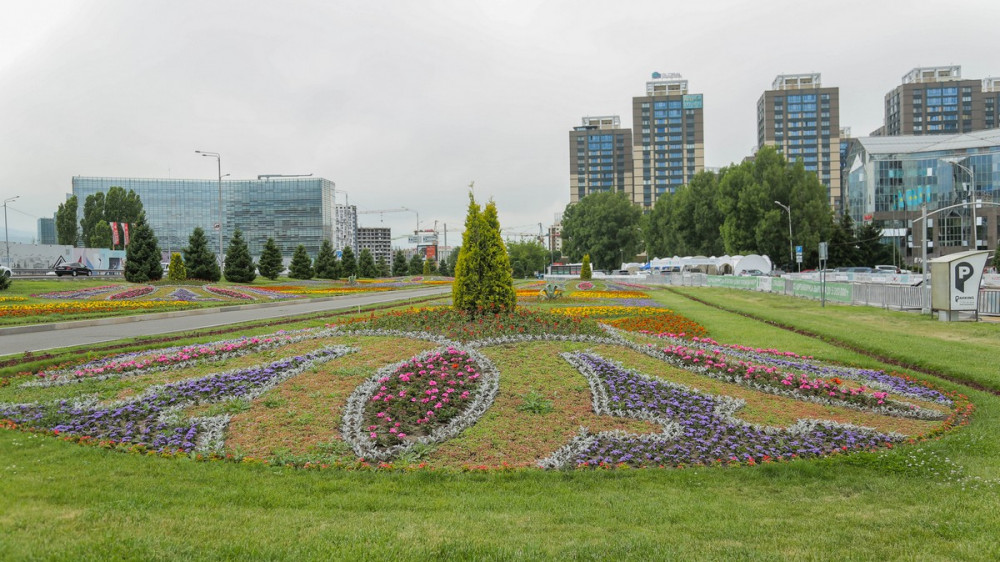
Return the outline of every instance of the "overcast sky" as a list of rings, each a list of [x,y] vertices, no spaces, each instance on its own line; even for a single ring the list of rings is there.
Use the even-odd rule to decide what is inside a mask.
[[[495,198],[503,227],[533,233],[569,203],[568,133],[583,116],[617,114],[631,127],[631,97],[644,94],[651,71],[676,72],[688,80],[691,93],[704,93],[706,165],[716,167],[739,161],[755,147],[755,103],[777,74],[821,72],[823,85],[840,87],[841,125],[851,127],[855,136],[866,135],[882,123],[884,95],[913,67],[960,64],[964,78],[1000,76],[997,41],[998,0],[734,1],[505,1],[501,0],[375,1],[58,1],[5,2],[0,19],[0,198],[22,197],[8,206],[10,240],[29,242],[36,236],[36,218],[51,216],[71,190],[71,176],[215,178],[215,160],[195,155],[195,149],[222,153],[222,171],[239,179],[260,175],[309,173],[332,180],[360,210],[407,208],[418,210],[423,229],[448,223],[450,244],[464,219],[470,180],[480,201]],[[415,226],[412,213],[361,216],[362,226],[392,226],[394,237]]]

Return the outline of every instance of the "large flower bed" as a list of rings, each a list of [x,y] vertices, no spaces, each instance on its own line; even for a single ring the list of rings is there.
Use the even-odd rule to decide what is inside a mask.
[[[883,372],[829,365],[785,351],[723,345],[703,337],[665,337],[656,345],[636,343],[624,332],[591,319],[519,309],[515,314],[470,318],[442,306],[374,316],[325,330],[317,329],[138,352],[90,362],[69,369],[40,373],[23,387],[57,385],[132,376],[269,350],[293,342],[317,339],[314,352],[287,359],[147,388],[138,397],[111,404],[52,402],[0,405],[0,420],[9,419],[8,427],[54,431],[82,442],[101,440],[123,449],[169,451],[220,451],[229,417],[225,415],[185,418],[183,410],[195,405],[242,398],[248,401],[307,368],[298,400],[339,400],[336,406],[310,405],[342,419],[339,436],[355,456],[337,458],[352,466],[356,456],[369,461],[405,462],[436,447],[466,446],[470,440],[518,439],[527,432],[550,431],[519,463],[526,467],[542,458],[542,467],[655,466],[746,464],[880,447],[903,440],[894,430],[913,436],[939,433],[968,420],[972,405],[915,380]],[[559,428],[568,419],[530,418],[519,409],[531,389],[543,403],[548,390],[537,381],[571,379],[559,351],[588,381],[594,415],[641,419],[599,426],[651,433],[582,433],[572,439],[575,426],[602,422],[578,422]],[[392,348],[393,339],[423,339],[441,347],[415,356],[385,353],[378,362],[344,366],[341,373],[315,372],[314,364],[348,352],[347,347],[323,347],[320,338],[346,338],[346,343],[364,350],[369,337],[378,337],[376,346]],[[736,417],[744,401],[692,390],[692,373],[716,380],[705,382],[712,392],[725,394],[735,389],[755,407],[780,399],[785,410],[747,419],[766,419],[775,427],[750,424]],[[498,395],[501,374],[489,358],[516,370],[518,397]],[[611,322],[659,318],[667,309],[624,313],[621,307],[603,307]],[[583,347],[589,345],[649,372],[685,381],[686,386],[639,373]],[[449,441],[477,423],[497,428],[502,434],[464,433],[462,440]],[[276,423],[270,405],[256,418],[248,424]],[[812,418],[828,417],[880,427],[881,431]],[[474,445],[469,455],[446,457],[475,463]],[[372,374],[356,365],[386,365]],[[650,357],[688,372],[677,374]],[[522,342],[547,342],[526,351]],[[482,416],[495,405],[503,415]],[[281,404],[285,389],[268,400]],[[279,440],[262,451],[288,446]],[[557,410],[546,415],[568,415],[569,409]],[[326,387],[339,378],[340,391]],[[922,401],[920,406],[904,402],[907,397]],[[29,391],[8,389],[16,397]],[[757,396],[751,390],[782,397]],[[154,381],[134,381],[139,388]]]
[[[751,386],[769,392],[792,392],[823,398],[839,398],[872,406],[883,406],[886,410],[900,405],[886,405],[885,394],[891,392],[899,395],[938,403],[950,407],[955,402],[939,390],[930,387],[928,383],[903,376],[890,374],[880,370],[851,368],[818,362],[791,352],[772,349],[758,349],[737,345],[722,345],[707,338],[694,338],[690,341],[683,341],[675,336],[660,334],[670,343],[661,349],[653,350],[646,348],[646,352],[688,368],[693,368],[714,377]],[[867,386],[845,388],[845,381],[864,381]],[[920,409],[905,405],[906,412],[915,413]],[[928,417],[935,417],[936,413],[927,412]]]
[[[327,331],[311,332],[304,331],[292,334],[282,332],[262,336],[241,338],[184,346],[178,346],[152,351],[142,351],[118,355],[65,369],[50,371],[41,371],[35,374],[37,380],[24,383],[21,387],[40,386],[54,386],[87,380],[100,380],[145,374],[161,370],[181,368],[200,362],[223,360],[244,355],[251,352],[272,349],[300,341],[307,338],[316,338],[331,333]]]
[[[183,418],[177,415],[181,409],[195,405],[239,398],[252,399],[309,367],[349,353],[352,349],[340,346],[323,348],[305,355],[279,360],[266,365],[232,371],[150,388],[140,397],[104,406],[84,403],[59,402],[43,404],[0,405],[0,417],[26,427],[51,430],[55,433],[132,445],[159,451],[167,450],[188,452],[198,450],[207,452],[221,449],[223,431],[230,416],[224,415],[208,418]]]
[[[381,370],[353,393],[345,410],[342,434],[360,457],[381,460],[390,459],[408,450],[415,445],[436,443],[455,436],[464,429],[474,424],[492,403],[497,390],[499,375],[487,359],[475,351],[459,349],[453,345],[446,348],[435,350]]]
[[[137,301],[133,300],[119,301],[104,301],[63,302],[15,305],[0,307],[0,315],[12,317],[25,317],[45,315],[91,314],[132,310],[149,310],[182,308],[191,306],[191,303],[182,301]]]
[[[205,285],[204,290],[210,293],[228,298],[239,300],[255,300],[253,296],[246,294],[246,293],[223,287]]]
[[[50,299],[84,299],[118,290],[125,286],[120,284],[118,285],[110,285],[95,287],[50,292],[32,295],[32,297]]]
[[[640,436],[617,433],[580,436],[541,463],[548,467],[589,467],[615,465],[648,466],[672,466],[767,462],[771,460],[821,456],[837,452],[882,447],[902,440],[903,436],[882,434],[868,429],[829,422],[806,420],[789,429],[759,427],[734,419],[733,414],[743,406],[742,402],[731,398],[709,396],[680,385],[647,377],[592,353],[576,353],[563,356],[587,377],[594,395],[594,409],[599,412],[654,416],[665,425],[664,433]]]
[[[412,332],[427,332],[458,341],[466,341],[478,339],[516,335],[551,334],[578,334],[601,335],[603,330],[595,322],[520,308],[510,315],[486,314],[470,318],[448,307],[432,307],[398,312],[392,312],[355,321],[351,328],[398,330]]]
[[[140,286],[116,293],[106,297],[110,300],[118,301],[129,300],[133,300],[151,294],[157,289],[152,286]]]
[[[573,291],[569,293],[569,297],[574,298],[599,299],[630,299],[645,298],[647,294],[637,291],[612,291],[608,290],[602,291],[590,289],[592,290]]]

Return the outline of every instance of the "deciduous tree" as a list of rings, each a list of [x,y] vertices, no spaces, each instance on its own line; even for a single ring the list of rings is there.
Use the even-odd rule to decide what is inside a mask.
[[[575,204],[568,205],[564,213],[562,223],[563,252],[574,260],[579,259],[585,254],[589,254],[594,264],[603,269],[617,268],[620,263],[622,255],[635,255],[641,247],[642,241],[640,223],[641,212],[637,206],[633,205],[623,193],[604,192],[588,195]]]
[[[67,245],[76,246],[78,238],[77,211],[78,205],[78,199],[76,195],[68,197],[66,202],[59,204],[55,218],[57,233],[57,242],[61,245]]]

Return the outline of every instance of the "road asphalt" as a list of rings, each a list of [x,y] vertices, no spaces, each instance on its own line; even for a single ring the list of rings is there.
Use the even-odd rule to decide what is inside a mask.
[[[435,286],[433,287],[336,297],[229,306],[78,321],[0,328],[0,357],[29,351],[35,352],[58,348],[99,343],[126,338],[186,331],[257,320],[350,309],[376,304],[410,300],[436,295],[450,295],[451,286]]]

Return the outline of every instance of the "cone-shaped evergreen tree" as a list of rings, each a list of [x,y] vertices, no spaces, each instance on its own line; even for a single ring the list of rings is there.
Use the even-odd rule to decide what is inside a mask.
[[[589,254],[585,254],[582,261],[580,276],[580,280],[590,280],[592,277],[592,270],[591,265],[590,258]]]
[[[407,275],[408,269],[408,263],[402,250],[397,250],[393,257],[392,270],[392,274],[394,277],[398,277]]]
[[[376,271],[377,277],[382,278],[386,278],[390,276],[391,272],[388,264],[383,256],[380,256],[376,261]]]
[[[168,268],[168,279],[171,281],[181,281],[187,279],[187,273],[186,268],[180,253],[175,252],[172,253]]]
[[[443,258],[439,264],[438,271],[440,275],[445,276],[450,276],[451,274],[447,260],[447,258]]]
[[[476,306],[490,313],[508,313],[514,310],[516,303],[516,293],[514,289],[511,266],[508,253],[501,234],[501,229],[495,202],[491,200],[486,206],[482,214],[483,228],[481,241],[482,271],[479,297]]]
[[[300,244],[296,249],[291,260],[289,277],[297,279],[311,279],[314,275],[314,271],[311,258],[308,255],[304,245]]]
[[[243,238],[241,230],[236,228],[227,250],[224,269],[224,275],[227,281],[235,283],[252,283],[256,276],[255,266],[251,257],[247,243]]]
[[[374,278],[377,274],[375,262],[373,256],[368,248],[363,248],[359,254],[358,265],[358,277],[365,278]]]
[[[316,277],[324,279],[335,279],[339,277],[339,263],[334,253],[332,245],[329,240],[323,240],[315,261],[314,266]]]
[[[509,257],[502,239],[495,203],[491,201],[482,212],[470,192],[470,203],[465,225],[462,244],[455,267],[455,280],[453,284],[453,307],[470,315],[481,313],[503,313],[513,311],[516,304],[516,296],[513,286]]]
[[[218,282],[221,278],[221,271],[218,264],[216,255],[209,250],[204,231],[201,227],[196,227],[190,237],[188,247],[183,249],[183,253],[188,279],[197,279],[212,282]]]
[[[124,275],[127,281],[135,283],[144,283],[160,280],[164,274],[161,263],[161,253],[155,236],[152,230],[146,222],[144,213],[135,224],[129,244],[126,248],[126,260]]]
[[[471,314],[476,314],[476,297],[478,293],[480,275],[480,241],[483,225],[480,206],[476,203],[473,195],[470,190],[469,203],[461,247],[455,267],[455,279],[452,285],[452,296],[453,306],[455,310]]]
[[[412,256],[409,262],[408,271],[408,275],[419,275],[423,274],[423,266],[424,260],[422,256],[418,253]]]
[[[358,266],[356,258],[352,248],[349,246],[345,246],[342,251],[341,262],[341,275],[345,277],[357,276],[358,272]]]
[[[280,249],[277,246],[273,238],[269,237],[264,246],[258,262],[258,270],[263,277],[274,280],[278,277],[283,269],[283,261]]]

